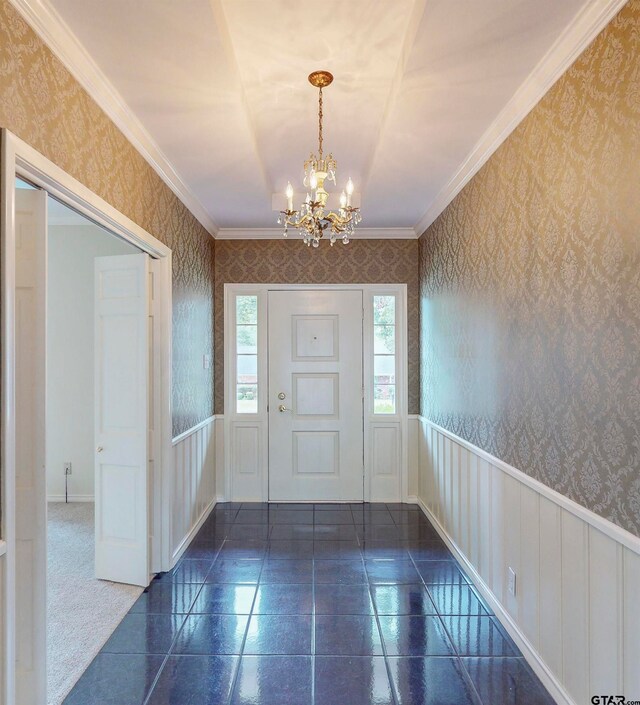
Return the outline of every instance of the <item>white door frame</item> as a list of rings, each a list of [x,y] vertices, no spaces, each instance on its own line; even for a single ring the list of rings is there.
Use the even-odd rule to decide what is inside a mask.
[[[160,531],[155,531],[152,544],[153,572],[170,569],[171,565],[171,484],[172,456],[171,375],[172,305],[172,254],[170,249],[25,142],[4,128],[1,137],[0,198],[1,271],[2,399],[1,460],[2,468],[2,530],[0,546],[0,624],[2,643],[0,705],[15,705],[16,618],[15,613],[16,580],[15,531],[15,458],[16,454],[15,393],[15,177],[22,177],[156,259],[156,280],[158,284],[160,368],[158,394],[160,430],[155,450],[157,474],[152,491],[155,517],[161,518]],[[36,566],[35,580],[46,581],[46,565]],[[41,675],[46,678],[44,662]]]
[[[363,292],[363,367],[365,394],[364,401],[364,501],[408,501],[408,371],[407,284],[242,284],[226,283],[224,287],[224,498],[228,501],[268,501],[268,416],[267,411],[268,389],[268,292],[276,290],[294,291],[309,290],[359,290]],[[372,415],[373,373],[373,327],[372,296],[390,294],[396,295],[397,370],[396,415]],[[237,414],[235,410],[235,388],[236,372],[235,349],[235,299],[236,295],[256,295],[258,299],[258,391],[259,401],[257,414]],[[380,431],[396,430],[396,460],[397,474],[392,483],[385,484],[387,478],[375,476],[379,458],[376,453]]]

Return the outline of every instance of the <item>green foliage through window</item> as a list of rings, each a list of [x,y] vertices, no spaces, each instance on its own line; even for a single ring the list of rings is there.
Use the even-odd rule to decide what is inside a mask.
[[[236,296],[236,413],[258,413],[258,375],[257,371],[258,361],[257,357],[258,317],[258,301],[257,296]]]
[[[396,364],[396,323],[395,310],[396,296],[373,296],[374,350],[374,406],[373,410],[375,414],[396,414],[395,391],[396,376],[395,372]]]

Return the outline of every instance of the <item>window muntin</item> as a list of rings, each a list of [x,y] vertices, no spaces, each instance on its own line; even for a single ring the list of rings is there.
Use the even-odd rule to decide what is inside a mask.
[[[258,412],[258,358],[257,354],[258,320],[258,295],[236,296],[236,413],[241,414],[254,414]]]
[[[396,295],[375,295],[373,299],[373,381],[374,385],[373,402],[373,414],[396,414]]]

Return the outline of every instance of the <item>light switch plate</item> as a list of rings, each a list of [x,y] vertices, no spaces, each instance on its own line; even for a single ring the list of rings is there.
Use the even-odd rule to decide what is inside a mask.
[[[511,595],[516,596],[516,573],[510,566],[508,569],[508,590]]]

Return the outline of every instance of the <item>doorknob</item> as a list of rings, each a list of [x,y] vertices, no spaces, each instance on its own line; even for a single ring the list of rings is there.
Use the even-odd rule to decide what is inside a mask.
[[[103,446],[99,445],[98,447],[97,445],[96,452],[98,452],[99,453],[103,451]]]
[[[278,406],[280,412],[290,411],[292,410],[288,408],[284,405],[282,404]]]

